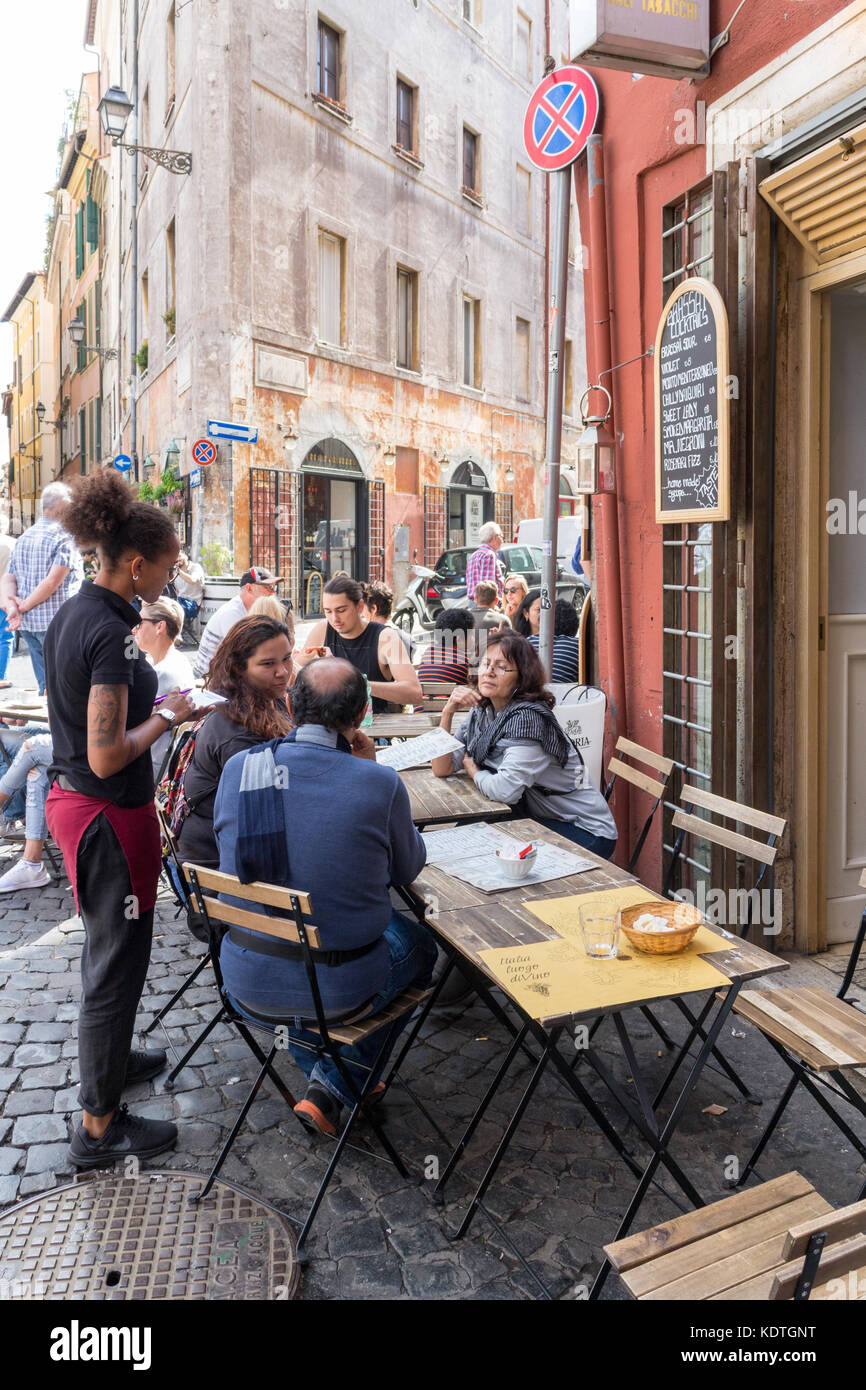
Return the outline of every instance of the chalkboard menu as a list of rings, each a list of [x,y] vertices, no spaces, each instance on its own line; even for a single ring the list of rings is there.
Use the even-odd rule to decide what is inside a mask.
[[[662,313],[655,342],[656,522],[725,521],[729,518],[729,429],[727,313],[720,293],[709,281],[695,277],[680,284],[670,297]]]

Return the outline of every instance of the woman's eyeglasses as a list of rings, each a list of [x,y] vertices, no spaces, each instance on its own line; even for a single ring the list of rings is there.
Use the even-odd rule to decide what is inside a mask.
[[[140,617],[139,621],[139,625],[146,623],[150,623],[156,625],[163,620],[158,620],[147,617]]]
[[[510,587],[506,587],[504,590],[505,595],[511,595],[518,594],[523,592],[520,586],[514,586]]]
[[[515,671],[515,667],[497,663],[495,664],[482,664],[478,667],[479,675],[509,675]]]

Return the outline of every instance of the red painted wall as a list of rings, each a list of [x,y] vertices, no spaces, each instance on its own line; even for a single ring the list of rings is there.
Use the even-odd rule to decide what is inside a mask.
[[[705,144],[677,143],[676,132],[685,130],[682,111],[695,112],[699,100],[709,105],[848,6],[846,0],[748,0],[732,26],[729,42],[713,58],[711,76],[693,83],[645,77],[636,82],[629,73],[591,68],[602,98],[598,130],[604,142],[611,323],[612,364],[635,357],[653,343],[662,306],[662,208],[706,176]],[[654,520],[653,361],[650,357],[613,373],[614,430],[622,438],[616,461],[628,735],[635,741],[662,751],[662,530]],[[604,307],[593,303],[593,248],[584,246],[588,381],[598,379],[593,356],[593,323],[604,316]],[[640,873],[648,883],[659,879],[661,840],[659,823],[641,858]],[[628,827],[620,823],[621,844],[634,844],[646,813],[646,797],[633,796]],[[582,237],[589,224],[585,156],[574,166]],[[739,0],[720,0],[712,9],[711,34],[719,35],[732,17]],[[603,591],[598,594],[600,625],[605,622]],[[598,647],[604,661],[603,633]],[[616,856],[625,863],[628,852]]]

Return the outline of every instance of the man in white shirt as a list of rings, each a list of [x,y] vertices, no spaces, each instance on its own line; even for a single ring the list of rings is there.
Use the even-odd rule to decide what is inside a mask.
[[[260,596],[273,595],[282,578],[261,567],[252,567],[241,576],[239,593],[216,611],[206,625],[193,666],[196,677],[204,677],[221,642],[235,624],[245,618],[252,605]]]
[[[178,599],[183,609],[186,620],[193,620],[197,615],[203,599],[205,574],[202,566],[190,560],[185,552],[181,551],[178,558],[180,568],[174,581]]]

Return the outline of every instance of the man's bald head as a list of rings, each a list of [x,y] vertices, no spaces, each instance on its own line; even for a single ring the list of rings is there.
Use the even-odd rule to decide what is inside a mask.
[[[334,658],[321,658],[310,663],[302,669],[291,688],[291,701],[293,718],[296,725],[319,724],[330,730],[340,731],[354,727],[363,715],[367,705],[366,681],[362,674],[346,660]]]

